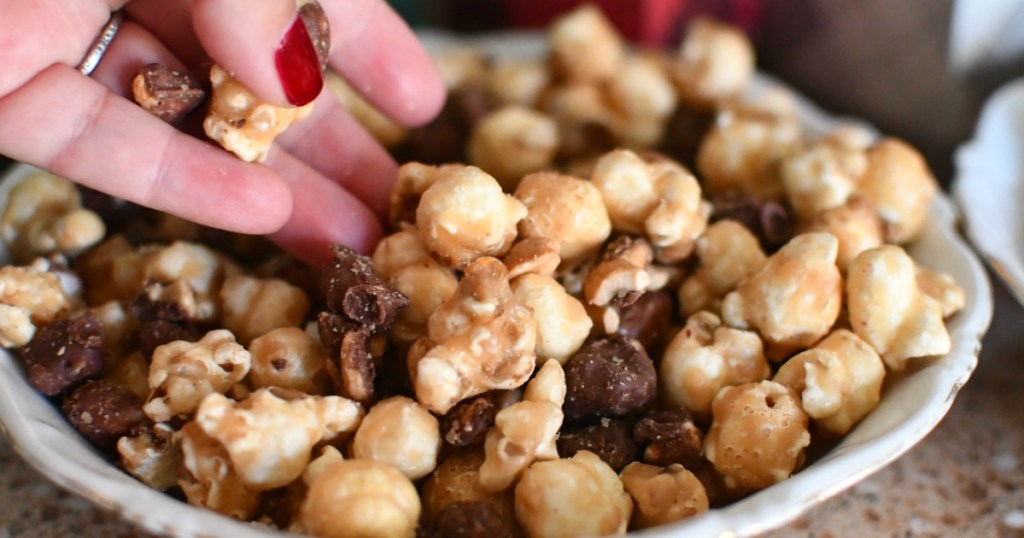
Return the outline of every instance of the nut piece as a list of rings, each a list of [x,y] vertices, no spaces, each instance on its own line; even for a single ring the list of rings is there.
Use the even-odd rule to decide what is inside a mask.
[[[709,508],[709,499],[704,486],[696,476],[681,465],[676,464],[666,467],[661,467],[638,462],[634,462],[621,471],[620,476],[625,490],[634,500],[634,510],[631,524],[633,528],[642,529],[666,524],[706,512]]]
[[[120,456],[119,463],[122,468],[148,486],[160,491],[165,491],[177,485],[182,473],[182,452],[180,444],[180,437],[169,425],[161,423],[149,423],[138,426],[132,435],[121,437],[117,442],[117,450]]]
[[[420,500],[415,487],[407,477],[394,468],[384,463],[371,460],[342,460],[330,464],[311,480],[308,493],[300,513],[300,521],[310,534],[327,538],[342,538],[356,536],[367,538],[410,538],[414,536],[421,510]]]
[[[26,366],[28,382],[37,390],[46,396],[54,396],[87,380],[98,376],[106,365],[107,356],[103,346],[103,335],[99,320],[93,312],[85,311],[71,318],[66,318],[52,323],[36,333],[29,345],[23,351],[22,358]]]
[[[146,418],[142,410],[143,401],[127,388],[104,380],[89,381],[74,390],[63,402],[62,411],[73,427],[94,445],[102,449],[113,448],[119,438],[126,435]]]
[[[740,283],[736,289],[724,298],[722,306],[722,318],[728,325],[739,328],[756,330],[765,342],[768,358],[778,359],[797,349],[808,347],[827,334],[838,317],[842,304],[843,281],[836,263],[839,241],[829,233],[810,233],[797,236],[769,258],[760,271]]]
[[[210,393],[198,408],[195,421],[206,434],[221,444],[229,455],[231,464],[239,479],[249,489],[260,491],[285,486],[301,476],[308,463],[314,444],[355,430],[362,417],[362,409],[358,404],[338,396],[313,396],[277,389],[259,389],[237,404],[219,393]]]
[[[287,129],[291,124],[308,116],[313,108],[313,102],[301,107],[279,107],[263,102],[220,66],[213,65],[210,72],[212,88],[209,111],[203,125],[206,135],[245,162],[264,162],[275,138]]]
[[[7,348],[23,346],[33,339],[38,327],[48,324],[72,307],[72,298],[65,293],[57,274],[38,270],[30,266],[23,267],[8,265],[0,268],[0,346]]]
[[[167,123],[177,124],[205,99],[206,93],[202,88],[199,79],[192,74],[176,71],[158,63],[150,63],[141,68],[134,78],[132,84],[133,98],[141,107]]]
[[[740,492],[751,492],[765,488],[790,476],[803,460],[804,447],[809,446],[808,417],[799,405],[799,398],[791,389],[770,380],[723,388],[715,398],[712,409],[713,419],[705,439],[704,454],[722,476],[727,488]]]
[[[542,362],[550,357],[564,364],[582,345],[589,334],[593,324],[580,300],[568,294],[560,284],[552,278],[535,274],[527,274],[516,278],[511,284],[511,288],[518,302],[532,310],[537,329],[536,346],[535,351],[538,361]]]
[[[251,342],[249,349],[251,356],[251,369],[248,378],[254,388],[263,388],[276,387],[298,391],[313,395],[325,394],[327,382],[324,369],[327,359],[326,350],[305,331],[297,327],[285,327],[270,331]]]
[[[922,155],[905,142],[892,138],[883,138],[867,150],[868,166],[858,186],[860,192],[871,202],[884,224],[886,243],[905,243],[918,236],[925,224],[929,208],[938,188],[937,183]]]
[[[516,242],[502,260],[509,272],[509,279],[512,280],[519,276],[526,274],[536,274],[544,276],[553,276],[561,261],[559,254],[559,247],[557,242],[549,239],[537,237],[522,238]]]
[[[617,334],[626,338],[637,340],[650,355],[660,355],[673,320],[673,312],[675,307],[670,295],[664,292],[647,292],[640,295],[634,303],[621,308],[619,325],[616,330]]]
[[[450,451],[434,472],[424,482],[422,490],[422,499],[425,519],[431,521],[438,517],[443,510],[451,504],[465,502],[486,502],[492,506],[509,527],[518,528],[515,514],[512,491],[489,492],[481,486],[478,479],[480,467],[484,460],[483,451],[478,449],[465,449],[454,451]]]
[[[698,18],[689,25],[684,39],[680,45],[679,52],[670,67],[678,91],[682,100],[698,108],[710,108],[716,103],[739,93],[746,85],[754,72],[754,51],[749,39],[737,28],[716,22],[707,18]]]
[[[800,395],[802,409],[823,429],[837,435],[843,435],[866,415],[876,407],[879,401],[885,373],[884,365],[875,350],[854,333],[840,328],[832,333],[813,348],[798,354],[786,361],[774,376],[773,380],[794,390]]]
[[[665,410],[652,412],[637,422],[633,430],[633,435],[637,442],[646,445],[643,454],[643,460],[654,465],[665,466],[680,464],[690,468],[695,468],[701,463],[702,433],[685,409]]]
[[[485,459],[480,469],[478,481],[485,490],[495,492],[507,489],[524,470],[537,460],[558,459],[556,440],[564,418],[562,406],[565,401],[566,389],[565,375],[560,364],[555,359],[549,359],[539,370],[536,376],[528,385],[522,400],[502,410],[496,415],[494,427],[488,432],[485,442]]]
[[[360,459],[369,459],[386,463],[399,470],[411,480],[418,480],[435,469],[441,444],[438,420],[414,400],[401,396],[397,396],[379,402],[370,409],[356,432],[352,446],[353,457]]]
[[[625,533],[633,508],[633,504],[617,474],[595,454],[582,450],[571,458],[536,463],[527,469],[515,490],[515,508],[519,520],[530,538],[566,538],[578,536],[601,536]]]
[[[520,386],[528,379],[534,368],[537,329],[531,311],[516,300],[508,283],[506,267],[496,258],[477,259],[467,267],[454,295],[440,306],[428,322],[426,335],[415,342],[409,352],[408,361],[417,400],[429,410],[438,414],[446,413],[461,400],[493,389],[510,389]]]
[[[779,163],[785,158],[795,153],[802,143],[799,125],[795,122],[763,114],[728,110],[718,114],[714,123],[704,138],[698,151],[696,163],[705,190],[712,196],[745,195],[762,201],[782,199],[783,191]]]
[[[245,485],[231,463],[230,457],[225,448],[220,442],[204,433],[199,424],[193,421],[186,424],[180,431],[183,469],[179,484],[189,504],[204,507],[227,516],[244,521],[252,519],[259,508],[260,494]]]
[[[407,298],[392,288],[374,273],[373,262],[368,256],[362,255],[345,246],[337,245],[332,247],[334,261],[323,270],[321,278],[321,285],[328,310],[334,313],[343,315],[348,322],[366,327],[371,331],[387,330],[409,302]]]
[[[550,60],[554,72],[565,79],[589,82],[612,78],[617,75],[625,55],[625,47],[615,28],[599,8],[591,5],[586,5],[576,9],[554,21],[547,33],[551,54]]]
[[[523,176],[536,171],[551,168],[558,146],[558,130],[554,120],[542,113],[527,107],[514,105],[497,109],[483,118],[474,126],[466,148],[468,162],[492,174],[506,191],[512,192]]]
[[[565,370],[567,386],[567,394],[564,408],[567,416],[571,418],[624,415],[640,409],[655,397],[657,382],[655,369],[652,361],[640,344],[636,341],[617,336],[612,336],[588,343],[567,362]]]
[[[27,262],[36,256],[57,253],[73,256],[98,243],[106,233],[106,228],[101,218],[95,213],[82,207],[80,194],[75,184],[66,179],[42,172],[31,175],[20,182],[10,190],[6,206],[0,219],[0,235],[9,247],[15,262]]]
[[[501,256],[510,248],[516,237],[516,224],[527,215],[527,208],[513,197],[504,193],[496,180],[481,169],[471,166],[442,168],[438,173],[439,177],[422,194],[416,213],[416,225],[429,252],[444,265],[457,269],[464,269],[472,260],[485,256]]]
[[[524,176],[515,191],[515,197],[527,207],[528,214],[519,224],[519,237],[524,238],[544,238],[555,241],[561,261],[560,271],[571,269],[596,254],[611,232],[611,223],[600,192],[593,183],[582,179],[553,172],[539,172]]]
[[[564,458],[569,458],[581,451],[588,451],[594,453],[613,469],[617,472],[636,459],[638,448],[628,425],[621,419],[602,418],[597,424],[573,427],[563,429],[558,437],[557,444],[559,455]]]
[[[441,418],[441,434],[445,442],[454,446],[466,446],[478,444],[482,444],[488,431],[493,427],[498,410],[491,394],[483,394],[460,402]]]
[[[820,211],[805,228],[805,232],[827,232],[835,236],[839,242],[839,250],[836,264],[845,272],[849,265],[860,253],[883,244],[883,226],[870,203],[860,195],[854,194],[843,204]]]
[[[861,253],[849,266],[846,287],[848,314],[853,331],[870,344],[879,353],[889,370],[903,370],[910,359],[948,353],[951,348],[951,341],[943,321],[942,305],[933,298],[922,292],[917,283],[914,262],[902,248],[892,245],[885,245]]]
[[[306,317],[309,306],[309,299],[303,290],[280,279],[263,279],[242,275],[233,275],[225,279],[220,291],[222,303],[222,312],[221,321],[224,327],[234,333],[241,344],[246,345],[254,339],[275,329],[287,327],[298,327]]]
[[[678,292],[681,313],[684,317],[688,317],[702,310],[719,311],[723,297],[734,288],[739,282],[755,273],[762,268],[767,258],[755,236],[745,227],[737,221],[727,219],[712,223],[696,242],[696,252],[700,264],[693,274],[683,282]]]
[[[228,330],[212,330],[197,342],[175,341],[159,347],[154,352],[149,375],[149,385],[153,392],[143,409],[150,418],[158,422],[165,422],[177,415],[189,415],[196,409],[207,395],[215,392],[224,394],[245,377],[251,367],[251,354],[235,341],[234,337]]]
[[[660,364],[659,379],[662,397],[672,406],[685,409],[703,423],[709,420],[712,400],[722,387],[767,379],[771,372],[764,355],[761,339],[753,332],[723,326],[719,317],[709,312],[699,312],[689,317],[685,327],[675,336],[666,349]]]

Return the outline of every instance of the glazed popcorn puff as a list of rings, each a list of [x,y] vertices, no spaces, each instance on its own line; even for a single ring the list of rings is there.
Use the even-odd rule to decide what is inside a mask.
[[[391,197],[390,232],[368,256],[337,245],[330,264],[314,271],[260,241],[244,240],[132,206],[90,209],[67,180],[39,173],[15,188],[1,222],[16,263],[0,269],[0,342],[21,359],[28,383],[57,404],[75,430],[140,482],[226,516],[281,531],[327,537],[550,537],[621,534],[698,516],[788,479],[853,428],[885,398],[885,379],[950,351],[946,320],[964,306],[964,293],[949,276],[920,265],[903,248],[920,233],[937,186],[919,153],[904,142],[845,127],[819,137],[804,131],[785,92],[754,100],[743,93],[753,75],[753,49],[741,32],[710,20],[695,21],[677,51],[633,51],[595,8],[583,8],[560,19],[549,31],[549,57],[536,60],[491,59],[474,50],[458,50],[438,58],[452,95],[437,121],[412,131],[388,122],[335,78],[330,87],[404,163]],[[212,121],[217,138],[245,158],[260,158],[289,119],[245,99],[225,73],[214,70]],[[174,119],[198,94],[167,82],[185,76],[147,67],[138,83],[160,116]]]

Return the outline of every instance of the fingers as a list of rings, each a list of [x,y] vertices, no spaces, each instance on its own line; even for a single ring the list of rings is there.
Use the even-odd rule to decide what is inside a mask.
[[[268,233],[279,229],[288,219],[293,207],[290,188],[277,174],[265,167],[241,162],[225,152],[179,132],[128,101],[111,93],[97,81],[82,76],[69,66],[55,65],[43,71],[16,91],[0,100],[0,146],[12,157],[38,166],[98,190],[214,227],[245,233]]]
[[[199,42],[192,25],[192,0],[134,0],[124,7],[129,18],[145,28],[155,36],[178,58],[188,67],[197,68],[209,62],[209,58]]]

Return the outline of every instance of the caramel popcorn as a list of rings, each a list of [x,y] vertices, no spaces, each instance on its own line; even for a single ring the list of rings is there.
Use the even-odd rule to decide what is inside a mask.
[[[79,193],[75,185],[69,180],[46,173],[40,172],[31,175],[10,190],[5,211],[0,218],[0,234],[11,250],[12,257],[17,261],[25,262],[37,256],[55,253],[61,253],[73,256],[98,243],[105,236],[106,228],[100,217],[95,213],[82,207]]]
[[[576,9],[555,21],[549,31],[548,36],[551,52],[551,59],[555,72],[567,79],[591,82],[597,80],[614,78],[620,67],[625,55],[625,48],[621,38],[610,22],[597,7],[588,5]]]
[[[530,107],[535,106],[541,91],[550,83],[550,75],[546,67],[541,61],[533,60],[498,60],[489,71],[486,80],[487,92],[496,99],[498,103],[505,105],[516,105]]]
[[[415,401],[409,398],[398,396],[378,402],[370,409],[355,435],[352,447],[353,456],[358,459],[369,459],[384,462],[399,470],[411,480],[418,480],[433,471],[436,466],[441,443],[438,420]],[[395,432],[402,432],[396,438]]]
[[[126,273],[122,279],[115,275],[115,281],[124,282],[121,289],[130,289],[138,285],[137,292],[145,281],[154,281],[165,284],[180,280],[186,283],[195,297],[196,321],[212,321],[220,315],[218,293],[225,276],[239,271],[234,264],[208,247],[198,244],[181,241],[177,241],[166,247],[153,249],[144,249],[117,260],[121,264],[115,266],[115,270],[121,268]],[[135,269],[128,269],[128,265],[142,262],[141,274]]]
[[[689,316],[702,310],[716,311],[720,309],[722,298],[740,282],[761,269],[767,259],[757,239],[749,230],[737,221],[726,219],[717,222],[709,226],[697,241],[695,249],[699,264],[698,268],[680,286],[678,296],[681,314]]]
[[[184,472],[178,483],[184,493],[189,504],[206,507],[216,512],[241,520],[250,520],[259,508],[260,493],[247,487],[232,465],[230,457],[224,446],[215,439],[207,435],[197,422],[189,422],[180,431],[182,458]]]
[[[832,144],[818,143],[781,161],[781,177],[789,204],[798,218],[806,221],[815,217],[818,212],[844,204],[855,191],[858,177],[851,177],[844,166]]]
[[[634,461],[619,473],[625,490],[632,498],[634,503],[633,524],[635,528],[641,529],[669,523],[705,512],[709,509],[709,500],[703,485],[694,474],[678,464],[663,468]]]
[[[521,178],[526,174],[551,167],[558,147],[558,133],[555,121],[543,114],[532,109],[520,106],[508,106],[494,111],[483,118],[474,126],[466,150],[469,163],[487,171],[494,176],[506,191],[513,191]]]
[[[164,491],[176,486],[181,478],[182,454],[180,443],[181,436],[167,424],[157,423],[142,429],[133,435],[121,437],[117,442],[117,449],[120,465],[133,476],[151,488]]]
[[[836,263],[843,272],[861,252],[883,245],[884,241],[882,224],[869,202],[860,195],[853,195],[840,205],[819,211],[805,228],[805,232],[826,232],[835,236],[840,243]]]
[[[528,212],[526,216],[519,224],[519,238],[546,238],[556,243],[563,271],[577,266],[600,250],[601,245],[611,234],[611,224],[600,192],[592,182],[577,178],[552,172],[539,172],[525,176],[515,190],[515,197],[524,204]]]
[[[306,316],[310,301],[303,290],[278,279],[260,279],[242,275],[232,275],[225,279],[220,290],[220,296],[222,303],[222,322],[225,328],[233,332],[240,343],[247,344],[255,338],[276,329],[299,326]]]
[[[299,391],[312,395],[321,395],[325,393],[327,381],[324,369],[327,358],[326,350],[312,337],[303,330],[296,327],[284,327],[272,330],[253,340],[249,347],[251,358],[251,367],[248,379],[255,388],[266,388],[275,387]]]
[[[59,278],[56,274],[39,270],[31,266],[15,266],[9,265],[0,268],[0,346],[7,348],[24,346],[33,338],[38,327],[50,323],[73,306],[72,300],[63,289]]]
[[[737,29],[705,18],[700,18],[691,23],[680,46],[678,57],[671,64],[671,71],[681,98],[687,102],[700,108],[707,108],[740,92],[752,76],[754,69],[754,53],[752,45],[744,34]]]
[[[858,185],[858,189],[872,204],[884,224],[886,243],[905,243],[918,236],[924,226],[930,205],[938,190],[938,185],[927,164],[919,152],[904,142],[893,138],[886,138],[877,142],[867,150],[868,166]]]
[[[588,316],[584,307],[577,299],[565,292],[564,288],[555,280],[549,277],[533,274],[525,274],[512,281],[511,288],[518,302],[532,310],[537,329],[535,354],[540,361],[552,358],[564,364],[581,346],[590,333],[592,322]]]

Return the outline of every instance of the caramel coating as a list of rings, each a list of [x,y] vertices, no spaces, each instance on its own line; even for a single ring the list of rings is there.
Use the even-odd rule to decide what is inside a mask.
[[[545,64],[539,60],[525,60],[510,59],[498,60],[490,69],[487,74],[486,85],[488,92],[497,102],[503,105],[516,105],[530,107],[535,106],[542,90],[549,84],[551,76]]]
[[[220,66],[213,65],[210,72],[212,88],[209,111],[203,125],[206,135],[245,162],[264,162],[275,139],[293,123],[307,117],[312,110],[313,102],[301,107],[279,107],[263,102]]]
[[[838,267],[845,272],[850,263],[862,252],[884,244],[883,226],[870,203],[864,197],[854,194],[844,204],[819,211],[805,228],[805,232],[825,232],[833,235],[839,240],[839,249],[836,262]]]
[[[719,311],[723,297],[735,288],[739,282],[755,273],[763,267],[767,258],[757,238],[744,226],[736,221],[727,219],[712,223],[697,241],[695,249],[700,265],[680,286],[677,294],[682,315],[686,317],[702,310]]]
[[[665,350],[659,369],[660,394],[670,405],[684,408],[700,421],[704,422],[710,418],[712,401],[721,388],[767,379],[771,372],[763,351],[761,340],[756,333],[724,326],[718,316],[703,310],[690,316],[683,330],[676,334]]]
[[[152,249],[143,249],[135,254],[123,258],[118,268],[125,273],[123,277],[115,275],[122,289],[135,289],[133,296],[141,290],[144,283],[150,280],[165,284],[180,280],[186,283],[194,295],[196,321],[208,322],[216,320],[220,316],[219,291],[225,276],[241,271],[229,259],[207,247],[199,244],[182,241],[176,241],[169,246]],[[141,261],[142,272],[138,275],[138,269],[128,266]]]
[[[233,332],[241,344],[246,345],[254,339],[275,329],[290,327],[298,327],[306,317],[310,302],[305,292],[299,288],[279,279],[263,279],[242,275],[232,275],[225,279],[220,290],[222,305],[221,320],[225,328]]]
[[[512,491],[490,492],[484,489],[479,482],[479,471],[485,457],[481,449],[464,449],[448,454],[423,484],[422,493],[423,510],[427,520],[432,520],[448,505],[458,502],[486,502],[491,505],[501,514],[503,519],[515,526],[516,521]]]
[[[607,105],[611,111],[609,126],[619,146],[636,150],[655,147],[661,142],[665,132],[667,120],[676,109],[678,98],[672,82],[656,57],[649,55],[628,55],[623,63],[617,76],[608,81],[605,90]]]
[[[189,504],[201,506],[239,520],[249,520],[255,515],[259,507],[260,496],[259,492],[246,487],[232,465],[230,457],[223,445],[215,439],[207,435],[196,422],[189,422],[180,431],[182,462],[184,471],[178,482]]]
[[[519,224],[519,237],[524,238],[545,238],[556,242],[561,260],[560,271],[571,269],[596,254],[611,232],[611,224],[600,190],[590,181],[552,172],[538,172],[525,176],[515,190],[515,197],[527,207],[528,214]]]
[[[459,166],[440,170],[438,179],[421,195],[416,214],[416,225],[429,252],[437,259],[449,267],[463,270],[472,260],[485,256],[500,256],[510,248],[516,237],[516,224],[527,215],[526,207],[513,197],[504,193],[496,180],[485,172],[473,166]]]
[[[408,361],[417,400],[433,413],[445,414],[460,400],[494,389],[509,389],[521,386],[534,370],[537,329],[530,309],[518,303],[507,281],[507,269],[498,259],[484,257],[469,264],[455,294],[441,305],[428,321],[426,334],[415,342],[409,352]]]
[[[311,395],[320,395],[326,393],[327,383],[325,368],[327,353],[321,344],[302,329],[295,327],[282,327],[268,332],[252,341],[249,347],[251,355],[251,368],[248,379],[255,389],[277,387],[284,389],[296,390]]]
[[[916,279],[919,289],[925,294],[933,298],[941,304],[943,317],[947,318],[964,308],[966,299],[964,290],[956,282],[951,275],[930,269],[920,265],[916,265],[915,272]]]
[[[914,262],[902,248],[894,245],[885,245],[861,253],[849,266],[846,285],[847,305],[850,322],[854,332],[870,344],[879,353],[889,370],[903,370],[910,359],[948,353],[951,348],[951,341],[943,320],[943,308],[939,302],[921,291],[916,279]]]
[[[411,480],[418,480],[433,471],[436,466],[441,440],[438,420],[414,400],[401,396],[397,396],[379,402],[370,409],[355,435],[352,446],[353,456],[358,459],[369,459],[384,462],[399,470]]]
[[[632,521],[633,528],[642,529],[666,524],[706,512],[709,508],[709,500],[704,486],[693,473],[685,469],[682,465],[674,464],[668,467],[660,467],[639,462],[633,462],[619,473],[625,490],[633,498],[634,506]]]
[[[851,331],[840,329],[833,332],[813,348],[793,356],[776,373],[773,380],[794,390],[800,395],[802,409],[823,429],[838,435],[844,434],[877,406],[880,399],[885,370],[881,359],[871,346]]]
[[[810,442],[807,414],[800,408],[799,398],[791,389],[770,380],[723,388],[713,400],[711,426],[705,438],[704,454],[722,476],[727,488],[743,492],[751,492],[765,488],[790,476],[802,462],[804,449]]]
[[[165,491],[177,485],[182,473],[183,456],[180,444],[181,436],[167,424],[157,423],[132,435],[120,438],[117,443],[117,451],[119,455],[119,465],[130,474],[148,486],[160,491]]]
[[[532,310],[537,329],[536,348],[535,352],[539,362],[550,358],[557,360],[563,364],[580,348],[589,334],[593,324],[580,300],[568,294],[562,286],[553,278],[534,274],[525,274],[512,281],[511,288],[518,302]]]
[[[552,24],[548,31],[552,68],[560,76],[567,79],[590,82],[613,78],[618,72],[625,56],[625,47],[615,28],[599,8],[591,5],[584,5],[561,17]]]
[[[40,270],[33,266],[18,266],[8,265],[0,268],[0,346],[7,348],[24,346],[32,340],[37,328],[50,323],[73,307],[72,299],[64,290],[57,274]]]
[[[856,178],[850,176],[832,144],[819,143],[782,160],[780,164],[781,176],[787,199],[794,213],[800,220],[809,221],[820,211],[842,205],[856,191]]]
[[[780,359],[793,350],[808,347],[827,334],[838,317],[842,304],[843,281],[835,262],[838,252],[838,240],[829,233],[811,233],[796,236],[769,258],[760,271],[740,283],[736,290],[725,296],[722,306],[722,318],[727,324],[738,328],[755,330],[763,338],[769,358]]]
[[[558,147],[558,130],[554,120],[542,113],[526,107],[513,105],[497,109],[480,120],[473,128],[466,149],[468,162],[485,170],[496,178],[505,191],[513,191],[520,180],[526,174],[551,167]]]
[[[285,486],[300,477],[309,462],[314,444],[355,430],[363,416],[361,406],[340,396],[313,396],[274,389],[259,389],[237,404],[219,393],[210,393],[198,408],[195,420],[205,434],[218,441],[228,453],[231,463],[241,482],[249,489],[260,491]]]
[[[616,473],[595,454],[585,450],[568,459],[538,462],[528,468],[515,489],[515,509],[519,520],[529,538],[566,538],[578,536],[599,536],[625,534],[633,509],[633,503]]]
[[[737,94],[747,83],[753,74],[755,57],[752,44],[739,29],[705,18],[698,18],[691,23],[680,46],[678,55],[670,69],[681,97],[685,102],[700,108],[709,108],[719,101]]]
[[[58,253],[73,256],[98,243],[106,233],[105,224],[97,214],[82,207],[81,198],[75,184],[66,179],[40,171],[29,176],[12,188],[8,196],[7,204],[0,219],[0,236],[9,247],[15,261],[25,262],[37,256]]]
[[[917,237],[925,225],[930,205],[938,190],[937,183],[922,155],[909,144],[895,138],[883,138],[867,150],[868,165],[857,189],[871,202],[884,224],[886,243],[905,243]]]

